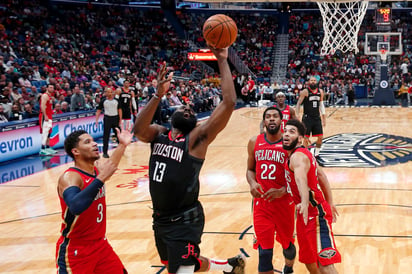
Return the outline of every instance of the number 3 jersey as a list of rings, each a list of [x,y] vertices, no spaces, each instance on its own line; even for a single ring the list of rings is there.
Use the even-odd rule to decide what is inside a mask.
[[[174,140],[172,139],[170,130],[158,135],[151,144],[151,155],[149,165],[150,192],[154,210],[164,213],[175,213],[192,207],[198,202],[199,188],[199,176],[200,170],[203,164],[204,160],[189,155],[188,147],[189,141],[189,135],[180,135]]]
[[[91,205],[79,215],[75,215],[71,213],[63,198],[59,197],[62,210],[62,218],[63,220],[61,228],[61,233],[63,237],[74,239],[91,240],[102,239],[105,237],[106,229],[106,211],[105,188],[105,184],[101,189],[100,189]],[[82,190],[88,186],[97,177],[97,170],[95,167],[95,175],[89,174],[77,168],[71,167],[64,172],[77,172],[82,178],[84,184]]]

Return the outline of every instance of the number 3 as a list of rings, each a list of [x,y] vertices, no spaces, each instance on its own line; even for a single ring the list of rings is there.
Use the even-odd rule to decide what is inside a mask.
[[[102,204],[100,202],[97,207],[98,212],[99,216],[97,218],[97,223],[99,223],[103,221],[103,211],[104,209]]]

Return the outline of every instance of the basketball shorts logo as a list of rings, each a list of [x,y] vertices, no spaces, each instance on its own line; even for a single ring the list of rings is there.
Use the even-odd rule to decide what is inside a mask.
[[[326,259],[330,259],[336,255],[336,251],[331,249],[326,250],[322,251],[319,255],[320,257]]]

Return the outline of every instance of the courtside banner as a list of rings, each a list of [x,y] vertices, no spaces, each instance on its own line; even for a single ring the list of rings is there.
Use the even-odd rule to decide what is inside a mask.
[[[16,129],[3,132],[0,132],[0,162],[11,160],[30,155],[38,154],[41,148],[41,136],[39,126],[31,123],[31,127],[25,127],[20,129]],[[55,148],[63,147],[65,138],[73,131],[82,129],[88,132],[92,137],[96,139],[103,136],[103,115],[101,116],[97,125],[95,123],[95,116],[90,116],[81,114],[79,115],[72,115],[66,119],[53,119],[53,123],[52,132],[50,138],[50,144]]]

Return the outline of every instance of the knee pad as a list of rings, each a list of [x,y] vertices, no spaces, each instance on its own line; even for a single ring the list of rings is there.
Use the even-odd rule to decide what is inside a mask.
[[[289,247],[287,249],[283,249],[283,254],[286,259],[291,260],[295,259],[296,255],[296,249],[294,244],[292,243],[290,243]]]
[[[272,259],[273,257],[273,249],[262,249],[259,245],[258,253],[259,251],[259,259],[258,270],[259,272],[263,272],[272,271],[273,269]]]

